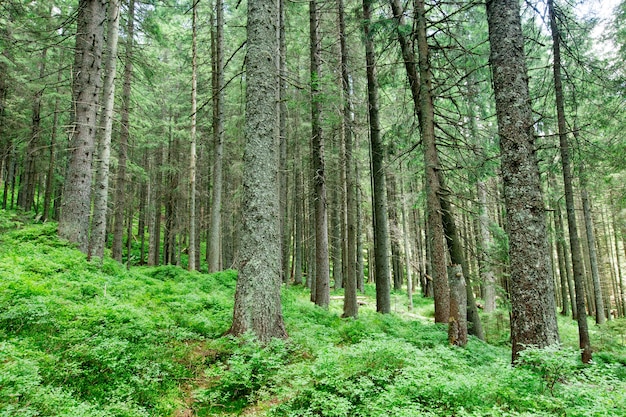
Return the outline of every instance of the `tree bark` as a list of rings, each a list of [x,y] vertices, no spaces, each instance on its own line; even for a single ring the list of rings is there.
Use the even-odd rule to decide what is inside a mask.
[[[246,142],[244,161],[242,220],[239,259],[239,276],[237,282],[231,334],[240,335],[251,330],[262,343],[269,342],[274,337],[287,338],[281,309],[280,292],[280,254],[279,225],[277,217],[279,198],[277,185],[278,177],[277,173],[279,148],[278,115],[279,84],[278,64],[277,3],[260,0],[249,0],[247,31],[248,37],[245,134]]]
[[[130,133],[130,112],[131,86],[133,66],[134,8],[135,10],[135,0],[128,0],[128,16],[124,73],[124,78],[122,94],[121,124],[119,138],[118,161],[115,194],[112,256],[116,260],[121,262],[122,258],[123,237],[124,231],[124,215],[126,207],[127,196],[126,183],[126,172],[128,156],[128,148]]]
[[[373,40],[370,28],[372,0],[363,0],[363,28],[365,40],[367,84],[368,98],[372,176],[372,192],[374,219],[374,259],[376,290],[376,304],[377,312],[384,313],[390,313],[390,287],[389,264],[389,244],[387,199],[386,190],[384,160],[384,149],[380,132],[378,93],[378,83],[376,71]]]
[[[313,179],[315,196],[315,258],[316,264],[315,287],[315,302],[317,306],[327,307],[329,303],[330,279],[329,250],[326,179],[324,153],[324,140],[322,126],[321,66],[321,47],[319,33],[319,14],[316,0],[309,0],[310,24],[311,72],[312,150]]]
[[[559,29],[557,25],[553,0],[547,0],[553,43],[553,69],[560,149],[565,192],[567,218],[568,222],[574,281],[575,285],[580,349],[583,363],[590,363],[592,356],[585,306],[584,277],[582,259],[574,203],[574,195],[568,141],[566,133],[563,92],[561,78],[561,68],[560,49],[561,39]]]
[[[93,214],[91,227],[90,246],[88,256],[103,259],[106,236],[106,226],[109,183],[109,174],[115,89],[120,7],[119,0],[109,0],[108,10],[107,53],[105,68],[103,95],[103,112],[100,123],[101,131],[98,137],[96,164],[96,176],[93,194]]]
[[[78,9],[75,60],[73,75],[73,101],[75,110],[70,143],[70,158],[64,186],[58,229],[59,236],[77,244],[82,252],[87,253],[89,241],[89,225],[91,202],[92,163],[97,125],[98,100],[102,84],[100,78],[106,5],[106,0],[81,0]]]
[[[195,0],[192,7],[192,68],[191,91],[191,116],[189,176],[189,213],[188,224],[189,232],[188,255],[188,270],[195,270],[196,266],[196,220],[196,184],[197,156],[196,152],[197,90],[197,3]]]
[[[213,123],[214,155],[212,175],[213,181],[211,204],[211,213],[209,231],[209,238],[207,258],[209,272],[215,272],[222,269],[220,244],[221,240],[223,173],[224,111],[224,64],[223,60],[224,50],[224,5],[222,0],[216,0],[216,16],[215,63],[214,67],[215,75],[215,88],[213,92],[214,116]]]
[[[344,243],[346,264],[345,268],[343,317],[358,317],[357,291],[357,279],[356,272],[357,260],[356,249],[357,245],[356,212],[356,186],[354,170],[353,143],[353,118],[351,76],[349,71],[347,41],[345,22],[344,0],[338,0],[339,37],[340,39],[342,87],[343,97],[342,120],[344,156],[342,163],[343,177],[342,186],[345,196],[345,217],[343,221],[345,225]]]
[[[467,310],[466,312],[467,303],[466,294],[467,296],[466,284],[461,265],[452,264],[448,268],[448,278],[450,290],[450,314],[448,330],[448,339],[450,344],[463,347],[467,344],[468,331],[467,326]]]
[[[603,324],[606,320],[604,304],[602,293],[598,263],[598,257],[596,249],[596,238],[594,232],[594,228],[592,216],[592,211],[588,193],[585,187],[582,187],[581,193],[581,197],[583,208],[583,213],[585,225],[587,244],[589,248],[589,260],[591,269],[591,273],[593,285],[593,293],[596,306],[596,324]]]
[[[518,0],[488,0],[486,4],[491,52],[490,56],[502,157],[502,170],[506,211],[506,228],[509,236],[511,317],[512,360],[516,362],[519,352],[526,346],[534,345],[541,348],[559,342],[556,317],[553,281],[551,275],[546,228],[546,223],[536,151],[526,65],[523,44],[524,40],[521,27],[520,8]]]

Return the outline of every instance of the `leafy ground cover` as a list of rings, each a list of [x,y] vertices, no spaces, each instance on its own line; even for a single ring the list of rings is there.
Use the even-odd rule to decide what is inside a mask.
[[[9,416],[282,416],[626,416],[626,356],[624,319],[594,329],[595,361],[590,367],[579,364],[574,323],[569,319],[561,318],[562,348],[527,349],[517,367],[509,366],[509,349],[506,345],[506,312],[485,319],[491,344],[472,339],[465,349],[448,346],[445,328],[432,323],[432,301],[415,296],[416,309],[408,315],[402,293],[393,294],[395,314],[376,315],[370,287],[358,320],[340,319],[341,292],[336,292],[328,312],[311,305],[305,288],[285,287],[283,293],[284,314],[290,338],[261,346],[250,335],[240,339],[223,336],[230,324],[236,276],[234,270],[207,275],[171,266],[126,268],[108,258],[101,262],[86,262],[84,255],[56,238],[56,224],[35,224],[11,212],[0,212],[0,417]]]

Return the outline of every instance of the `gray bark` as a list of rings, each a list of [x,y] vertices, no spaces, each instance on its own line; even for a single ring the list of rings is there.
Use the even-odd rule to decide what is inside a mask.
[[[583,264],[574,205],[574,195],[568,141],[566,133],[563,92],[561,78],[560,45],[561,41],[560,34],[556,21],[553,0],[548,0],[547,4],[550,17],[550,24],[553,41],[553,70],[554,80],[560,150],[565,192],[566,205],[572,260],[573,272],[576,294],[577,311],[578,315],[579,344],[582,354],[582,361],[586,363],[590,362],[592,356],[587,321],[586,317]]]
[[[450,344],[464,347],[467,343],[468,332],[467,327],[467,299],[466,297],[467,293],[465,279],[463,274],[461,265],[452,264],[448,268],[448,279],[450,290],[450,313],[448,329],[448,339]]]
[[[188,255],[188,270],[195,270],[196,266],[196,202],[196,170],[197,158],[196,151],[197,93],[197,2],[194,2],[192,8],[192,69],[191,92],[191,119],[190,140],[189,183],[189,215],[188,222],[189,232]]]
[[[510,276],[512,358],[515,363],[520,351],[526,346],[533,345],[543,347],[559,342],[555,308],[554,286],[550,268],[545,216],[538,165],[535,152],[535,140],[522,33],[519,1],[515,0],[488,0],[486,4],[491,52],[490,56],[502,157],[502,169],[506,214],[506,228],[509,236]]]
[[[356,212],[356,188],[353,149],[353,119],[351,78],[348,66],[348,52],[346,38],[344,0],[338,0],[339,35],[340,39],[341,57],[342,90],[343,94],[343,118],[342,122],[343,136],[343,149],[344,159],[342,163],[342,187],[345,197],[343,237],[344,242],[345,258],[344,294],[343,317],[358,317],[357,290],[357,279],[356,272],[357,262],[356,249],[357,245]]]
[[[103,260],[106,234],[107,209],[109,185],[109,174],[114,103],[119,25],[120,6],[118,0],[109,0],[108,11],[107,48],[107,55],[105,67],[103,94],[103,113],[101,119],[101,130],[98,140],[96,162],[96,176],[93,194],[93,214],[91,228],[89,255]]]
[[[217,0],[216,4],[215,59],[214,69],[215,73],[215,79],[213,95],[214,113],[213,127],[214,145],[214,156],[212,174],[213,179],[211,216],[210,220],[207,259],[209,272],[215,272],[222,269],[221,258],[221,239],[223,172],[224,113],[224,65],[223,61],[224,49],[224,6],[222,0]]]
[[[319,34],[319,13],[316,0],[309,0],[310,22],[311,75],[312,153],[313,180],[315,197],[315,275],[315,304],[326,308],[329,304],[330,278],[328,224],[326,180],[324,153],[324,140],[322,126],[321,64],[321,46]]]
[[[126,198],[128,193],[126,187],[126,172],[128,156],[128,148],[130,133],[130,112],[131,86],[133,66],[133,52],[134,18],[135,0],[128,0],[128,16],[124,74],[124,78],[122,94],[121,124],[119,137],[118,164],[116,177],[114,213],[113,239],[112,250],[112,257],[121,263],[122,257],[123,238],[124,230],[124,215],[126,207]]]
[[[365,40],[366,56],[366,65],[369,112],[369,117],[372,176],[372,192],[374,219],[374,264],[375,272],[377,313],[390,313],[390,286],[389,263],[389,242],[387,206],[384,160],[384,149],[380,132],[380,125],[378,103],[378,83],[376,73],[374,50],[372,35],[370,31],[371,10],[372,0],[363,0],[363,28]]]
[[[78,9],[73,89],[74,116],[70,141],[70,158],[64,185],[58,229],[59,236],[77,244],[82,252],[87,253],[89,241],[89,225],[91,201],[92,163],[97,125],[98,100],[102,84],[100,77],[103,45],[106,0],[81,0]]]
[[[242,218],[239,251],[239,274],[237,282],[231,334],[240,335],[251,330],[261,342],[265,343],[275,337],[287,338],[282,314],[280,296],[280,252],[279,225],[277,216],[279,200],[277,183],[279,147],[278,116],[279,83],[278,64],[277,2],[268,2],[261,0],[249,0],[247,29],[248,43],[246,62],[246,103],[245,136]]]

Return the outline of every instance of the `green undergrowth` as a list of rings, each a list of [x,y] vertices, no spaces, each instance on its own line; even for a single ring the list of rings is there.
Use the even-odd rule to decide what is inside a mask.
[[[496,320],[491,335],[495,345],[471,338],[467,348],[448,347],[445,327],[431,322],[432,301],[416,296],[414,312],[405,312],[403,293],[394,293],[394,315],[375,314],[374,301],[366,295],[358,320],[341,318],[341,291],[334,292],[328,311],[310,304],[308,291],[300,286],[283,288],[283,313],[290,338],[261,345],[250,334],[239,338],[224,336],[230,325],[236,279],[234,270],[205,275],[173,266],[125,268],[110,259],[88,262],[80,252],[56,237],[56,224],[33,224],[10,212],[0,212],[0,416],[275,416],[626,416],[626,354],[620,336],[623,320],[592,330],[604,338],[593,366],[581,366],[578,352],[571,347],[568,321],[562,348],[527,349],[516,367],[510,366],[510,350]]]

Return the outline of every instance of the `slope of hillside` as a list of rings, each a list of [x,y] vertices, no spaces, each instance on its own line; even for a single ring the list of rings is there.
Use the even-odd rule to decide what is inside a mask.
[[[465,349],[448,347],[445,329],[424,318],[432,308],[429,300],[417,299],[419,315],[376,315],[371,298],[366,298],[358,321],[339,319],[341,299],[334,299],[328,312],[311,305],[306,289],[293,287],[283,288],[284,313],[290,339],[261,346],[249,335],[242,340],[221,336],[229,329],[236,278],[234,270],[208,275],[189,271],[173,266],[125,268],[108,258],[101,264],[86,261],[84,255],[56,237],[56,224],[33,224],[11,212],[0,212],[0,416],[217,416],[222,415],[293,416],[626,416],[626,373],[623,342],[617,337],[620,321],[602,330],[610,342],[592,366],[581,367],[575,349],[529,350],[518,368],[509,366],[509,350],[472,339]]]

